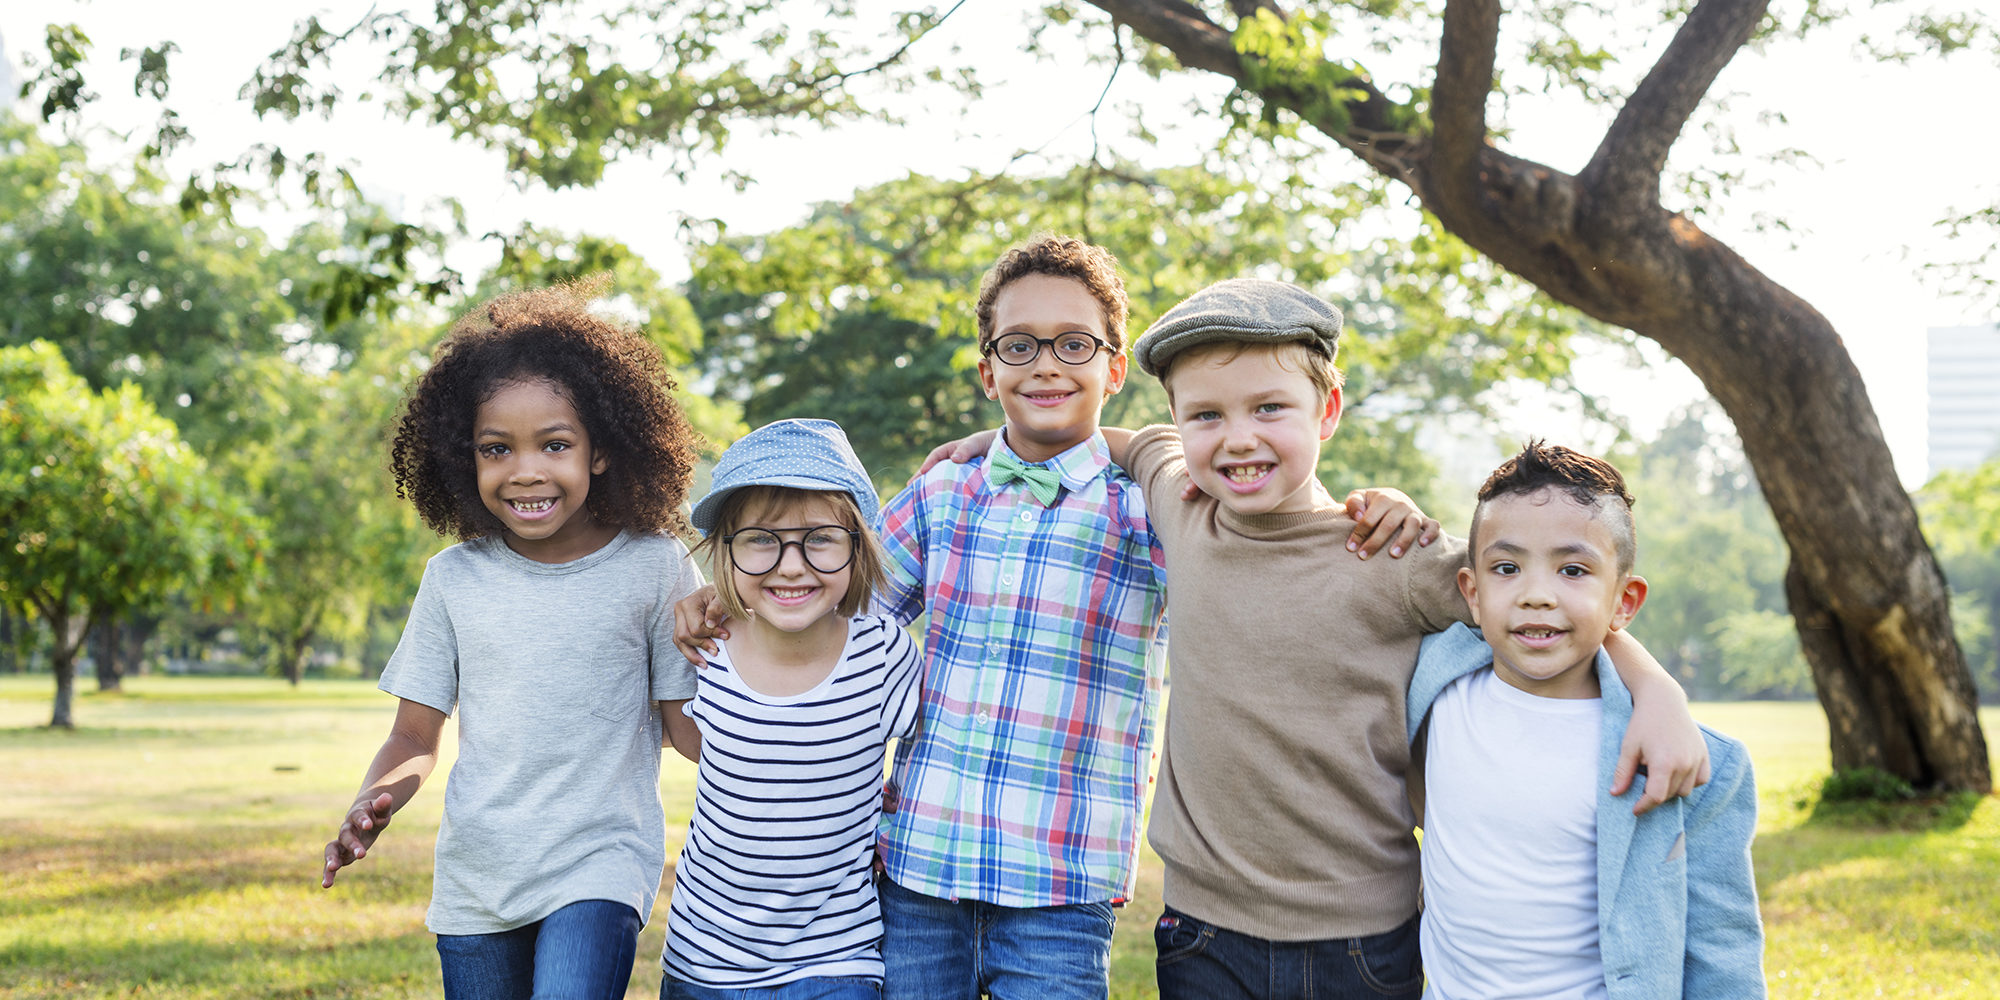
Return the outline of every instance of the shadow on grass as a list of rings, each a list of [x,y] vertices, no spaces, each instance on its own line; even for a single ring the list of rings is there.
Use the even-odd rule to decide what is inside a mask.
[[[212,996],[292,1000],[300,998],[435,996],[438,976],[433,936],[421,931],[392,936],[352,937],[285,944],[175,940],[130,940],[87,944],[22,941],[0,949],[0,966],[8,969],[8,996],[23,998]]]
[[[1823,923],[1882,940],[1891,949],[1929,949],[1968,952],[1981,958],[2000,952],[2000,896],[1990,889],[2000,882],[2000,839],[1988,831],[2000,820],[2000,797],[1966,793],[1893,805],[1879,802],[1819,802],[1801,826],[1758,836],[1754,846],[1758,884],[1767,923],[1799,921]]]
[[[292,824],[212,826],[191,835],[132,829],[86,830],[70,825],[0,822],[0,839],[11,846],[0,860],[0,880],[32,886],[26,891],[0,892],[0,921],[71,908],[112,908],[131,913],[167,911],[201,899],[260,889],[317,893],[321,845]],[[430,893],[428,857],[420,864],[376,864],[366,874],[370,899],[381,903],[423,903]]]

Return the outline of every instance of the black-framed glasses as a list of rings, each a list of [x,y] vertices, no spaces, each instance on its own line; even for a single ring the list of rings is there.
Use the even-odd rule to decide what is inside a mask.
[[[1018,366],[1031,364],[1039,357],[1043,348],[1048,347],[1059,361],[1071,365],[1082,365],[1092,360],[1098,353],[1109,346],[1094,336],[1082,333],[1065,333],[1052,339],[1040,338],[1024,333],[1011,333],[993,339],[985,347],[983,353],[1009,365]]]
[[[821,573],[835,573],[847,567],[853,560],[859,532],[837,525],[822,525],[802,528],[773,530],[759,527],[744,528],[723,537],[732,564],[737,570],[752,576],[762,576],[774,571],[782,560],[786,548],[796,545],[809,568]],[[800,536],[789,540],[781,535],[794,534]]]

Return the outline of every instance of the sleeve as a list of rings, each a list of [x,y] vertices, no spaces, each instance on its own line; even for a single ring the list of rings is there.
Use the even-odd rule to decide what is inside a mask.
[[[1128,450],[1126,473],[1139,486],[1150,509],[1171,503],[1180,503],[1180,487],[1186,480],[1184,455],[1177,429],[1171,425],[1155,424],[1143,428],[1136,433]]]
[[[444,552],[427,562],[421,582],[397,647],[385,666],[378,685],[381,690],[403,699],[419,703],[449,715],[455,709],[458,668],[455,634],[443,594],[447,588],[440,565]]]
[[[892,620],[885,619],[883,624],[890,631],[883,651],[886,669],[884,688],[883,720],[885,738],[906,739],[914,735],[920,715],[922,664],[917,645],[907,632]]]
[[[656,701],[670,701],[692,698],[696,690],[696,668],[678,650],[674,642],[674,605],[701,587],[705,581],[692,554],[677,540],[671,540],[674,556],[672,567],[665,572],[659,606],[655,609],[649,641],[650,651],[651,697]]]
[[[1423,633],[1444,632],[1455,624],[1472,624],[1471,613],[1457,583],[1457,570],[1466,563],[1466,541],[1446,533],[1429,547],[1418,547],[1400,560],[1408,564],[1406,607],[1413,624]]]
[[[1766,997],[1763,961],[1764,944],[1750,849],[1756,825],[1756,794],[1751,764],[1743,745],[1708,732],[1713,779],[1691,795],[1686,815],[1687,903],[1684,991],[1686,996],[1744,998]]]
[[[947,476],[957,467],[944,462],[922,478],[906,486],[883,509],[883,530],[881,538],[885,555],[885,591],[876,602],[876,610],[900,624],[907,625],[923,613],[925,606],[925,555],[928,543],[930,493],[942,469]]]

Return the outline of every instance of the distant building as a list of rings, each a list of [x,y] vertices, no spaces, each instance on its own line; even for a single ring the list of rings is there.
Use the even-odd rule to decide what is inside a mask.
[[[1948,469],[1968,469],[2000,456],[2000,325],[1968,327],[1933,328],[1928,331],[1927,368],[1928,407],[1927,414],[1928,478]]]
[[[4,36],[0,36],[0,113],[4,113],[13,107],[18,101],[17,89],[19,85],[17,73],[10,60]]]

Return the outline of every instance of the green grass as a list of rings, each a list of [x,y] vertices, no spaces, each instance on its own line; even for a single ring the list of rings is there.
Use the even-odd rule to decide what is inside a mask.
[[[295,692],[275,679],[137,678],[123,695],[79,694],[74,733],[46,730],[53,681],[45,676],[0,677],[0,999],[170,997],[180,998],[429,997],[437,995],[436,957],[423,925],[441,786],[423,792],[363,863],[327,892],[317,884],[321,850],[390,720],[393,702],[364,682],[310,682]],[[1827,766],[1825,723],[1815,704],[1752,703],[1699,705],[1697,715],[1749,744],[1759,772],[1761,819],[1755,858],[1768,935],[1767,966],[1773,997],[2000,997],[2000,797],[1965,797],[1892,812],[1818,804],[1813,788]],[[1152,997],[1150,925],[1160,899],[1159,861],[1147,851],[1137,897],[1120,920],[1113,958],[1114,997]],[[693,769],[670,755],[662,782],[673,854],[693,798]],[[665,894],[641,940],[629,997],[656,997]],[[2000,711],[1981,716],[2000,747]]]

